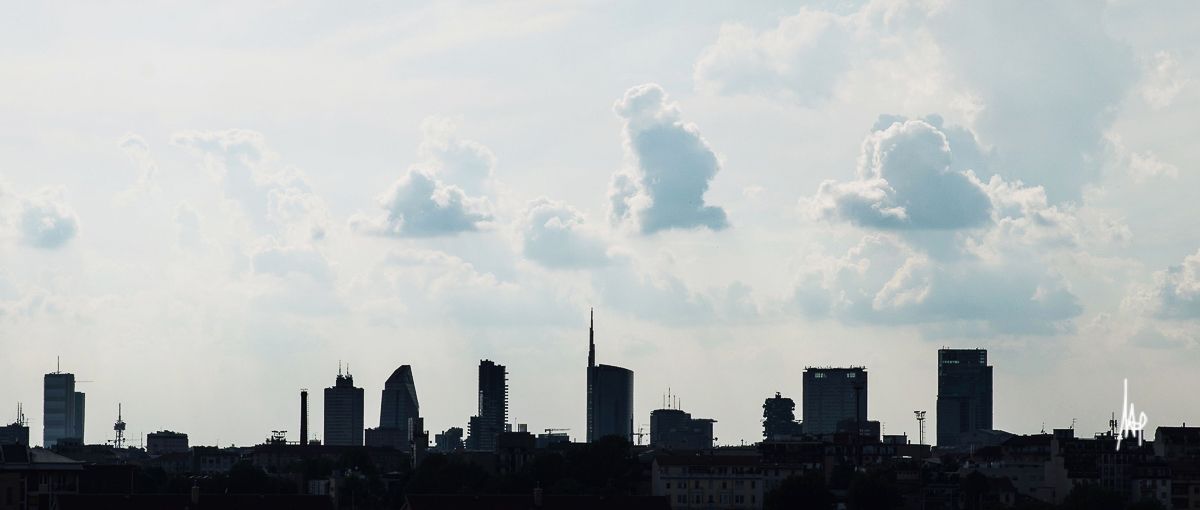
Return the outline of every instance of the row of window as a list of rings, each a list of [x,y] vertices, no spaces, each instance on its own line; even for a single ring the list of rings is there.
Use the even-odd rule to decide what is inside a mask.
[[[744,488],[746,485],[746,480],[735,480],[733,486],[735,488]],[[688,481],[682,481],[675,484],[675,488],[686,489],[688,485]],[[697,489],[701,489],[701,481],[697,480],[692,482],[692,488]],[[749,488],[753,489],[757,488],[757,480],[749,480]],[[713,480],[706,480],[704,484],[706,488],[713,488]],[[722,480],[720,486],[721,489],[728,489],[728,481]],[[665,489],[672,489],[672,483],[668,480],[665,484]]]
[[[732,503],[737,504],[745,504],[748,500],[751,505],[756,504],[756,496],[751,494],[748,498],[744,495],[732,495],[724,494],[719,496],[719,503],[724,504],[729,504],[732,498]],[[691,504],[705,504],[705,496],[701,495],[693,495],[691,498]],[[687,504],[689,501],[688,495],[679,493],[676,497],[676,503],[681,504]],[[707,504],[714,504],[718,502],[718,498],[714,498],[713,495],[707,495]]]

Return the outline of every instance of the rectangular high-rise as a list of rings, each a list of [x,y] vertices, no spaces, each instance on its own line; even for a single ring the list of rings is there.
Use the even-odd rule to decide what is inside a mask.
[[[978,430],[992,430],[992,392],[993,386],[992,367],[987,364],[987,351],[983,349],[939,349],[938,354],[937,438],[937,446],[955,446],[960,444],[960,438],[965,434]]]
[[[633,386],[634,380],[632,371],[621,367],[595,364],[594,315],[590,318],[589,331],[589,354],[587,372],[587,441],[593,442],[607,436],[616,436],[632,442],[633,438]]]
[[[802,429],[804,433],[816,435],[831,434],[846,430],[854,430],[868,420],[868,382],[866,369],[861,367],[837,368],[821,368],[807,367],[803,373],[802,416]]]
[[[75,391],[75,375],[70,373],[55,372],[44,375],[44,389],[43,446],[48,448],[56,445],[60,440],[70,439],[82,442],[84,437],[85,393]]]
[[[353,377],[348,373],[344,375],[339,373],[335,381],[335,386],[324,389],[324,444],[334,446],[362,446],[364,431],[364,389],[353,386]]]
[[[504,432],[507,419],[508,398],[507,391],[507,374],[505,366],[497,364],[489,360],[481,360],[478,371],[478,415],[471,418],[468,425],[468,450],[495,451],[499,433]]]

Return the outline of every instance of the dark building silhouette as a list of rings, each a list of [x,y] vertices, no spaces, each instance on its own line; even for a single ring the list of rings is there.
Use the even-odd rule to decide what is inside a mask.
[[[959,445],[964,435],[975,431],[992,429],[992,393],[993,386],[992,367],[987,364],[987,351],[983,349],[939,349],[938,354],[937,438],[937,446],[942,447]]]
[[[651,428],[650,445],[654,447],[673,449],[710,449],[713,445],[713,425],[716,420],[694,418],[688,413],[678,409],[659,409],[651,412],[650,424]]]
[[[801,436],[801,424],[796,421],[794,416],[795,404],[791,398],[782,397],[777,391],[774,397],[766,399],[763,405],[763,432],[764,438],[770,440],[787,437]]]
[[[802,425],[804,433],[813,435],[832,434],[839,431],[839,425],[847,420],[854,422],[865,422],[867,418],[867,373],[863,367],[835,368],[823,368],[807,367],[803,375],[803,421]]]
[[[478,377],[478,415],[471,417],[469,423],[467,448],[471,450],[495,451],[497,436],[505,430],[508,404],[506,366],[496,364],[489,360],[482,360],[479,366]]]
[[[339,371],[333,387],[325,388],[324,393],[324,444],[332,446],[363,446],[364,390],[354,386],[352,376],[348,371],[344,375]]]
[[[463,440],[464,432],[462,428],[458,427],[452,427],[441,433],[435,435],[435,451],[445,453],[460,451],[464,449],[464,444]]]
[[[604,437],[616,435],[632,442],[633,434],[633,372],[621,367],[595,364],[594,315],[590,318],[589,329],[589,353],[587,373],[587,441],[592,442]]]
[[[56,372],[44,375],[44,394],[43,445],[48,448],[55,446],[61,439],[72,439],[81,443],[84,439],[85,393],[75,391],[75,374]]]
[[[394,371],[385,383],[381,399],[380,426],[376,429],[367,429],[366,434],[366,442],[368,446],[387,446],[406,451],[410,449],[410,443],[413,437],[413,432],[410,428],[410,420],[420,418],[419,405],[413,376],[410,365],[402,365]]]
[[[0,445],[29,445],[29,429],[23,411],[22,405],[18,402],[17,409],[17,413],[15,421],[9,425],[0,427]]]
[[[301,389],[301,415],[299,439],[299,443],[302,445],[308,444],[308,391],[305,389]]]
[[[175,453],[185,453],[189,451],[188,434],[171,431],[160,431],[152,433],[146,435],[146,450],[149,455],[158,456]]]

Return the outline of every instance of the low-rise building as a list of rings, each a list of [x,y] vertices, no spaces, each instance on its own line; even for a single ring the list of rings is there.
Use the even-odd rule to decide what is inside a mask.
[[[760,455],[717,455],[705,453],[694,455],[682,455],[662,454],[654,457],[651,472],[651,495],[668,497],[672,509],[700,508],[709,509],[763,509],[764,486],[761,459]]]

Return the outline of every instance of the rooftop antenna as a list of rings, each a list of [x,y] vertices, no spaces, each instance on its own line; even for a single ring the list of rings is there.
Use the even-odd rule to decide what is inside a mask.
[[[925,444],[925,427],[926,411],[922,410],[915,410],[914,413],[918,422],[919,436],[919,444]]]
[[[113,428],[115,433],[114,444],[114,448],[119,449],[124,448],[125,442],[124,433],[126,429],[126,424],[122,418],[122,404],[118,403],[118,418]]]
[[[61,373],[60,361],[60,356],[56,356],[56,369],[55,374]]]
[[[342,374],[342,362],[340,359],[338,362],[338,376],[340,377]]]

